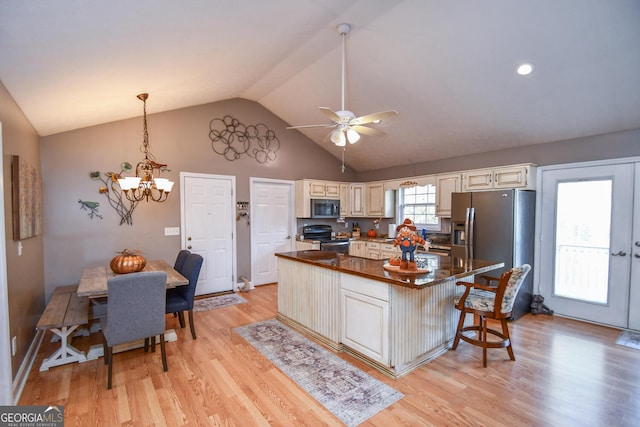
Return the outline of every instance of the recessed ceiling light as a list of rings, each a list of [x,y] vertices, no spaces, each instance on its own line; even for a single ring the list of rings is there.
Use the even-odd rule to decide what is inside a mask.
[[[523,63],[518,66],[516,70],[518,74],[523,76],[531,74],[533,71],[533,65],[529,63]]]

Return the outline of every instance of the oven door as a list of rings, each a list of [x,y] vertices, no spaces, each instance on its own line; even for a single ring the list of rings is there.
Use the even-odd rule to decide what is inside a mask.
[[[349,240],[345,241],[336,241],[322,242],[320,245],[320,249],[324,251],[329,251],[341,253],[348,254],[349,250]]]

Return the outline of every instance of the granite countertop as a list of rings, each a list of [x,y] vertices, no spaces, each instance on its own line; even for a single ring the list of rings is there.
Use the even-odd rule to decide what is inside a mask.
[[[327,251],[307,250],[309,251],[297,251],[275,254],[276,256],[342,272],[396,285],[414,288],[422,288],[439,284],[451,278],[461,278],[472,275],[486,273],[504,266],[504,262],[458,258],[426,253],[419,253],[415,255],[418,266],[428,271],[422,274],[404,273],[400,271],[388,271],[383,267],[388,260],[376,260],[358,257]]]

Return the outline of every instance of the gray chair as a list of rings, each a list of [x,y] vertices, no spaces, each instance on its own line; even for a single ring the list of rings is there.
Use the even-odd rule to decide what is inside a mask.
[[[196,339],[196,335],[193,316],[194,299],[198,280],[203,261],[203,257],[198,254],[189,254],[180,273],[189,281],[189,285],[180,286],[168,290],[166,296],[166,314],[177,312],[181,328],[185,328],[184,311],[189,311],[189,322],[193,340]]]
[[[144,351],[148,352],[149,338],[151,338],[152,351],[155,351],[155,337],[159,334],[164,372],[168,370],[165,347],[164,333],[165,329],[166,291],[167,276],[165,272],[152,272],[132,273],[117,276],[108,280],[107,313],[105,318],[101,319],[105,364],[108,364],[108,383],[107,388],[111,390],[112,384],[113,346],[144,339]]]

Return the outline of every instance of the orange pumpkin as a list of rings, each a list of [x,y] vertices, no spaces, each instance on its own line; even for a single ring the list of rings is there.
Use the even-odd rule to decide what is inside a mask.
[[[369,238],[370,237],[376,237],[377,233],[374,229],[370,229],[367,234]]]
[[[142,271],[146,265],[146,259],[137,253],[139,251],[132,251],[128,249],[125,249],[119,253],[119,255],[113,258],[110,263],[110,267],[115,274],[123,274]]]

